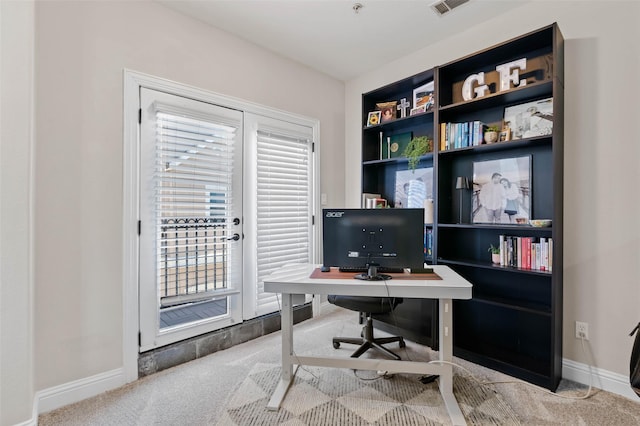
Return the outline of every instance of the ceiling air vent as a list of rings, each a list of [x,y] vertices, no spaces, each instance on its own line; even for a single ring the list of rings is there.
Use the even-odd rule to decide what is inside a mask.
[[[439,1],[430,5],[433,10],[440,16],[442,16],[446,14],[455,8],[463,4],[468,2],[470,0],[442,0],[444,1]]]

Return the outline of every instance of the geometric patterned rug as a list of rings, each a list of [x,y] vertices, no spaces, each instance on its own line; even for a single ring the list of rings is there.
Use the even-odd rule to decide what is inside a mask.
[[[247,377],[235,391],[219,420],[218,426],[278,425],[293,426],[336,426],[351,425],[355,426],[384,425],[420,426],[427,425],[451,425],[450,419],[440,395],[437,382],[422,384],[416,375],[395,374],[390,378],[379,378],[373,371],[357,371],[357,375],[349,369],[310,367],[298,368],[294,381],[278,411],[267,411],[266,405],[280,377],[280,364],[257,363]],[[496,392],[456,373],[453,383],[453,391],[468,425],[517,425],[521,424],[511,408]]]

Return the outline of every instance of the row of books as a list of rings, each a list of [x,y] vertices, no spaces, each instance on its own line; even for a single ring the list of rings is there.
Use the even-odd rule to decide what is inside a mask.
[[[486,129],[486,125],[480,121],[465,122],[457,122],[441,123],[440,134],[440,151],[476,146],[482,144],[484,131]]]
[[[547,271],[552,272],[553,246],[552,238],[538,237],[518,237],[514,236],[500,235],[500,265],[534,270]]]

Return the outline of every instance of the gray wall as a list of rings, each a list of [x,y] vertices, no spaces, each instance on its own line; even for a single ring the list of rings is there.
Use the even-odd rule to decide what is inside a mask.
[[[2,2],[0,4],[0,214],[0,425],[15,424],[31,417],[34,392],[33,349],[32,214],[33,208],[32,192],[33,184],[32,174],[33,128],[33,76],[34,8],[31,2]]]

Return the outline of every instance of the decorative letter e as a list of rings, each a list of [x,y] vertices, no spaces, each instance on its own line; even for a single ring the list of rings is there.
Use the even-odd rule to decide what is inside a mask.
[[[526,86],[526,79],[520,80],[518,83],[519,76],[519,72],[517,68],[524,70],[526,69],[526,57],[518,60],[508,63],[497,66],[496,69],[500,74],[500,91],[505,91],[511,89],[510,82],[513,82],[514,86]],[[513,73],[510,72],[513,68]]]

